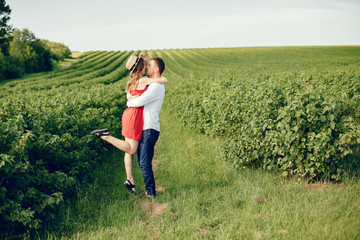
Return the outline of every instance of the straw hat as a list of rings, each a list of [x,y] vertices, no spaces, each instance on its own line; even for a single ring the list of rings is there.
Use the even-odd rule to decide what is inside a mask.
[[[137,57],[133,55],[131,55],[126,64],[126,68],[132,72],[135,68],[140,59],[140,58]]]

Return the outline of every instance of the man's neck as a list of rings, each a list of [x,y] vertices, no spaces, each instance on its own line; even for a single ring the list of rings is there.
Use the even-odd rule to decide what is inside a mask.
[[[149,77],[152,78],[161,78],[161,75],[158,73],[156,73],[151,76]]]

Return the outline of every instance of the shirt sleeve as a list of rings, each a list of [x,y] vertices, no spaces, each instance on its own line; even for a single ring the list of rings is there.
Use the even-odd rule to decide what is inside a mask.
[[[130,107],[141,107],[149,103],[161,98],[161,93],[163,90],[161,86],[161,84],[155,83],[151,84],[150,84],[148,88],[142,95],[138,97],[127,101],[127,106]]]

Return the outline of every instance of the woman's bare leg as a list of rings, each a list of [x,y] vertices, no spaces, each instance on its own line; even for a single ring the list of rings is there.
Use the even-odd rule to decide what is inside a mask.
[[[129,142],[124,141],[109,135],[110,136],[101,136],[101,140],[102,139],[108,142],[120,150],[125,152],[128,153],[132,153],[131,148],[131,144],[130,146]]]
[[[136,152],[138,147],[139,141],[133,140],[134,139],[125,138],[125,142],[124,140],[121,140],[112,136],[108,135],[109,136],[101,136],[101,140],[102,139],[108,142],[119,149],[120,150],[131,155],[134,155]]]
[[[129,154],[129,153],[125,153],[124,160],[125,167],[127,176],[127,180],[128,178],[134,185],[133,169],[133,156],[134,153],[135,154],[137,150],[139,142],[131,139],[125,138],[125,141],[130,144],[131,148],[131,149],[130,153],[133,153],[133,154]]]
[[[133,167],[133,155],[131,155],[127,153],[125,153],[124,158],[124,163],[126,172],[127,180],[128,180],[134,185]]]
[[[124,158],[124,162],[127,178],[131,183],[133,185],[135,185],[133,174],[133,155],[129,154],[130,153],[125,153]],[[137,150],[139,142],[131,139],[125,138],[125,141],[130,144],[131,148],[131,150],[130,152],[134,154]],[[135,192],[136,192],[135,188],[131,189]]]

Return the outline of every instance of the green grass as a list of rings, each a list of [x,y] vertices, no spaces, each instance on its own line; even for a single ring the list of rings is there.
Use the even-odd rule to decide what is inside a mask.
[[[309,184],[290,180],[285,180],[276,174],[260,170],[244,169],[240,171],[234,169],[230,164],[219,159],[217,149],[220,140],[215,140],[191,130],[186,129],[169,113],[166,98],[161,115],[161,132],[154,157],[156,182],[158,186],[163,185],[166,191],[158,194],[158,198],[152,201],[140,199],[136,196],[129,195],[122,185],[125,178],[122,153],[115,151],[104,156],[104,163],[95,171],[93,182],[87,187],[79,187],[77,200],[72,203],[66,203],[60,215],[59,221],[61,228],[58,232],[46,232],[44,239],[214,239],[360,239],[360,184],[358,180],[347,180],[340,184],[325,183]],[[146,210],[146,206],[156,203],[161,204],[170,204],[160,216],[154,216]],[[143,185],[141,173],[134,158],[136,184],[138,192],[143,189]]]

